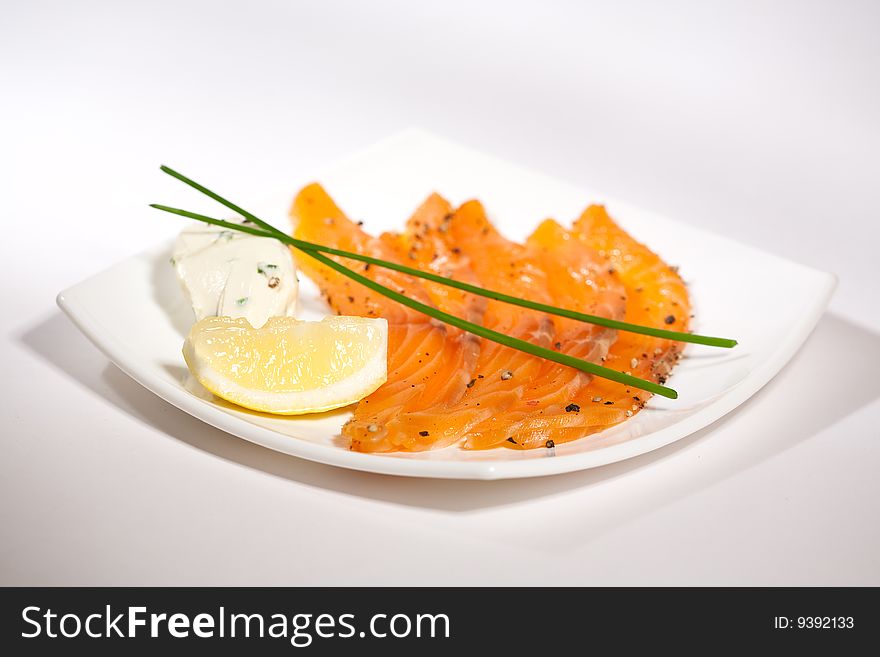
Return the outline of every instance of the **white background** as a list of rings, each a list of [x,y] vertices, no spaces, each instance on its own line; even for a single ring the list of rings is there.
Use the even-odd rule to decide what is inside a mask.
[[[880,4],[868,2],[652,3],[296,2],[1,2],[0,7],[0,188],[3,202],[0,427],[0,584],[880,584],[880,305],[877,292],[880,209]],[[480,483],[397,479],[339,470],[270,452],[209,428],[151,395],[107,362],[53,306],[57,291],[176,232],[181,224],[147,209],[149,201],[194,208],[193,196],[155,169],[169,163],[238,199],[254,198],[287,183],[294,190],[331,162],[409,126],[419,126],[493,154],[838,274],[841,282],[829,311],[797,358],[755,398],[708,430],[653,454],[597,470],[544,479]]]

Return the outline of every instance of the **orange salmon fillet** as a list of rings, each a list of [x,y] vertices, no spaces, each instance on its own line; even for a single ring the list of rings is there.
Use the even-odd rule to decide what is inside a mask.
[[[363,287],[295,250],[296,263],[318,286],[331,308],[339,314],[385,317],[389,321],[388,381],[356,406],[353,417],[341,430],[354,451],[378,452],[435,450],[459,442],[466,449],[508,448],[523,449],[550,446],[579,438],[622,422],[642,409],[651,395],[498,344],[444,324]],[[591,314],[686,332],[691,312],[687,291],[677,271],[621,229],[601,206],[589,206],[569,231],[551,219],[541,223],[524,245],[508,240],[492,225],[479,201],[468,201],[455,210],[443,197],[433,193],[412,215],[403,232],[371,237],[346,216],[318,184],[309,185],[298,194],[291,209],[295,237],[400,263],[434,273],[522,297]],[[681,344],[550,315],[493,300],[375,266],[334,258],[375,281],[433,307],[512,336],[663,384],[681,353]]]
[[[687,332],[691,311],[687,289],[676,269],[668,265],[647,247],[634,239],[614,222],[603,206],[589,206],[574,224],[572,231],[567,231],[554,222],[544,222],[528,240],[543,245],[554,251],[573,242],[583,245],[597,254],[623,283],[628,300],[624,320],[632,323]],[[516,443],[504,446],[524,449],[546,446],[551,439],[554,445],[586,436],[628,419],[644,407],[652,394],[595,376],[590,383],[571,397],[569,410],[536,414],[523,420],[515,427]],[[603,366],[663,384],[681,355],[682,343],[621,331],[610,349]]]
[[[353,417],[343,428],[342,434],[350,440],[351,449],[357,451],[413,450],[430,448],[433,442],[418,433],[389,437],[388,424],[401,413],[438,401],[453,403],[463,395],[479,351],[479,341],[472,335],[436,322],[431,318],[363,287],[296,250],[295,257],[302,270],[320,286],[323,295],[335,312],[342,314],[385,317],[389,321],[388,382],[357,404]],[[400,249],[393,239],[371,237],[345,215],[319,185],[313,183],[298,194],[291,209],[295,237],[338,248],[401,263]],[[373,280],[428,305],[436,306],[419,279],[383,268],[347,261],[345,265],[357,269]],[[448,204],[438,197],[430,197],[410,221],[429,221],[439,224],[448,213]]]
[[[542,269],[548,282],[553,305],[614,319],[623,319],[627,299],[624,285],[597,253],[574,240],[547,241],[533,238],[526,243],[532,248],[534,265]],[[579,391],[590,383],[592,377],[586,373],[551,361],[544,361],[543,366],[534,379],[524,384],[524,390],[516,403],[469,430],[463,447],[471,449],[484,449],[500,445],[517,446],[526,438],[526,432],[546,433],[544,418],[563,415]],[[552,316],[556,331],[554,349],[594,363],[603,363],[618,334],[615,330],[562,317]],[[549,220],[544,226],[557,225]]]
[[[386,233],[381,236],[382,240],[394,249],[399,259],[413,267],[463,282],[478,285],[479,280],[471,267],[471,258],[451,243],[448,237],[450,223],[453,217],[453,209],[443,197],[435,193],[430,196],[415,212],[408,221],[404,232],[400,234]],[[486,298],[468,293],[442,284],[422,279],[422,284],[431,300],[439,309],[478,324],[482,323],[487,303]],[[450,332],[461,330],[450,326]]]
[[[389,426],[389,431],[400,440],[411,434],[424,434],[434,448],[458,442],[471,428],[501,415],[519,401],[528,385],[546,366],[546,360],[484,339],[465,395],[453,405],[439,399],[429,406],[400,415]],[[510,241],[503,237],[489,221],[482,205],[476,201],[469,201],[456,210],[435,237],[452,250],[467,258],[475,278],[484,287],[497,290],[515,289],[517,295],[546,303],[550,302],[549,284],[545,273],[537,264],[537,253],[533,248]],[[555,336],[555,324],[546,314],[527,310],[498,301],[488,300],[483,317],[484,325],[497,331],[547,347],[552,346]]]

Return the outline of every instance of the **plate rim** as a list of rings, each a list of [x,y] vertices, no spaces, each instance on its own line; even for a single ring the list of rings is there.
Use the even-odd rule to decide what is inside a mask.
[[[749,399],[774,378],[802,346],[824,313],[837,284],[837,278],[834,274],[792,261],[754,246],[696,227],[698,231],[753,250],[779,262],[794,266],[815,277],[816,302],[789,327],[788,338],[770,352],[770,357],[727,391],[690,415],[662,429],[597,450],[568,454],[557,458],[487,461],[413,460],[349,451],[284,434],[250,422],[191,394],[138,364],[137,359],[127,354],[125,348],[103,324],[92,316],[87,305],[78,301],[78,289],[128,261],[147,257],[162,247],[157,245],[122,260],[61,291],[56,298],[56,303],[82,333],[112,362],[135,381],[173,406],[220,430],[263,447],[292,456],[328,465],[379,474],[422,478],[495,480],[547,476],[594,468],[632,458],[659,449],[696,432],[719,420]],[[381,142],[376,146],[413,136],[444,140],[430,133],[410,129]],[[366,151],[351,156],[343,161],[364,155]],[[517,164],[501,159],[503,163],[520,168]]]

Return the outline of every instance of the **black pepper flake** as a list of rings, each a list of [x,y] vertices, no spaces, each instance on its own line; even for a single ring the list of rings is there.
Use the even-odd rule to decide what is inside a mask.
[[[506,441],[514,444],[518,444],[514,439],[513,437],[508,437]]]
[[[364,221],[363,220],[359,220],[355,223],[359,226],[363,226],[364,225]]]
[[[419,435],[423,437],[425,437],[429,435],[429,432],[425,430],[421,431],[419,431]]]
[[[457,247],[454,247],[451,249],[452,253],[453,253],[457,255],[461,253],[461,249]]]
[[[675,322],[675,318],[674,315],[669,315],[665,317],[664,321],[667,325],[671,325]]]
[[[555,346],[556,349],[560,349],[562,345],[562,343],[560,342],[556,342],[554,346]]]
[[[354,302],[354,297],[352,296],[348,296],[347,298],[350,304]]]
[[[479,374],[477,376],[478,379],[483,379],[485,375]]]
[[[579,412],[580,410],[580,406],[574,403],[570,403],[569,405],[565,407],[565,411],[568,412]]]
[[[615,403],[612,401],[608,401],[604,402],[604,405],[612,405]]]
[[[551,449],[555,447],[555,443],[552,439],[548,439],[545,445],[547,447],[545,448]]]
[[[476,381],[476,379],[471,379],[466,385],[467,388],[471,388],[475,385]]]
[[[368,271],[370,269],[371,265],[371,263],[366,263],[364,266],[364,271]]]

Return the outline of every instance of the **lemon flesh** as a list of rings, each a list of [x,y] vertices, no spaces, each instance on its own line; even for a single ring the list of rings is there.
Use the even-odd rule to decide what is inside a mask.
[[[359,401],[384,383],[387,377],[387,323],[384,319],[341,316],[332,316],[316,322],[296,320],[290,317],[273,317],[257,330],[244,318],[208,317],[193,325],[183,347],[184,358],[191,372],[202,385],[217,396],[245,408],[276,414],[293,415],[319,412],[341,407]]]

